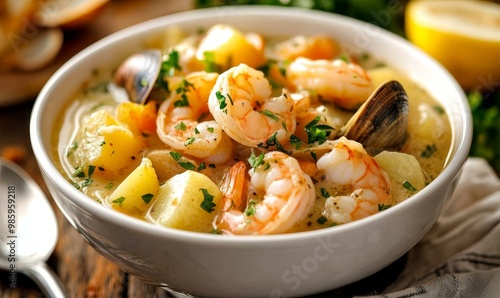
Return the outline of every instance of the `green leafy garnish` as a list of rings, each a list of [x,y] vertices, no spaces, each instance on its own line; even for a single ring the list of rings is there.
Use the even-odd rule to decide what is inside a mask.
[[[190,88],[194,88],[194,86],[185,79],[182,79],[180,85],[176,88],[175,92],[180,95],[181,99],[178,100],[174,102],[174,107],[184,107],[189,106],[189,102],[186,93],[190,91],[189,90]]]
[[[187,127],[184,123],[184,122],[181,121],[181,122],[177,124],[174,128],[177,130],[186,131]]]
[[[225,96],[220,93],[220,91],[216,91],[216,97],[219,103],[219,107],[222,111],[223,110],[227,107],[226,99]]]
[[[295,149],[299,149],[302,143],[302,142],[299,138],[292,134],[290,137],[290,144],[294,146]]]
[[[248,159],[248,161],[250,165],[253,169],[255,169],[261,165],[264,164],[264,153],[262,153],[258,156],[255,156],[254,152],[253,151]]]
[[[317,223],[321,224],[325,224],[328,220],[325,216],[321,216],[317,219]]]
[[[185,141],[184,145],[187,146],[191,144],[195,141],[195,137],[191,137],[189,138]]]
[[[255,214],[256,210],[255,208],[256,202],[252,200],[250,200],[247,208],[245,209],[244,214],[247,216],[253,216]]]
[[[207,189],[205,189],[201,188],[200,190],[203,194],[203,200],[201,204],[200,205],[201,208],[207,212],[210,213],[215,210],[216,203],[213,203],[214,196],[209,193]]]
[[[194,170],[196,168],[195,165],[189,162],[184,162],[178,161],[178,164],[182,167],[187,170]]]
[[[125,197],[122,196],[112,201],[114,203],[120,205],[118,206],[122,206],[122,204],[125,200]]]
[[[387,209],[391,207],[393,205],[387,204],[388,205],[384,204],[378,204],[378,211],[382,211]]]
[[[162,62],[162,63],[158,77],[155,83],[155,87],[159,87],[162,88],[168,92],[169,92],[169,89],[168,84],[164,79],[165,76],[173,76],[175,72],[175,70],[181,70],[181,67],[179,63],[179,54],[176,50],[172,50],[168,55],[166,60]]]
[[[330,196],[329,192],[324,188],[321,188],[320,190],[321,194],[323,197],[324,198],[329,198]]]
[[[277,150],[285,153],[289,154],[283,146],[277,139],[277,132],[276,132],[268,138],[265,143],[261,143],[257,145],[257,146],[261,148],[268,149],[274,146],[275,146]]]
[[[78,146],[78,142],[76,141],[75,141],[69,146],[66,156],[68,157],[70,156],[77,150]]]
[[[149,193],[147,194],[145,194],[141,196],[142,200],[147,204],[149,204],[152,199],[154,196],[153,194]]]
[[[318,124],[321,119],[321,116],[317,116],[310,122],[305,126],[305,130],[307,134],[308,138],[308,144],[312,144],[316,142],[320,144],[324,143],[328,138],[330,135],[333,128],[330,126],[322,124]]]
[[[171,151],[170,154],[175,161],[179,161],[180,159],[181,157],[182,159],[182,154],[174,151]]]
[[[205,51],[207,52],[203,52],[204,59],[203,61],[205,65],[205,71],[208,72],[216,72],[221,73],[223,68],[222,66],[216,63],[215,53],[211,51]]]
[[[264,111],[260,111],[258,112],[276,121],[279,121],[279,119],[275,114],[268,110],[262,110]]]
[[[409,181],[405,180],[402,185],[403,185],[404,188],[410,191],[415,191],[417,190]]]
[[[427,158],[431,157],[433,153],[437,150],[437,148],[435,144],[430,144],[432,145],[427,145],[423,152],[422,150],[421,157]]]
[[[96,166],[90,165],[88,167],[88,175],[86,176],[91,177],[94,172],[96,168]]]

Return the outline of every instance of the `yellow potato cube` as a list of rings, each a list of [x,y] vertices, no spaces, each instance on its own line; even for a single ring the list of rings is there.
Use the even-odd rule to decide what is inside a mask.
[[[169,179],[161,188],[158,198],[148,211],[147,218],[151,221],[164,226],[183,230],[203,232],[210,232],[213,230],[212,223],[220,207],[223,195],[215,183],[206,176],[198,172],[188,170]]]
[[[147,158],[143,158],[140,165],[132,171],[107,199],[107,203],[117,210],[128,214],[142,217],[158,196],[160,189],[159,182],[151,161]]]
[[[254,46],[253,36],[251,40],[247,39],[243,33],[231,26],[219,24],[212,27],[208,30],[205,36],[200,42],[196,54],[197,59],[201,61],[209,60],[217,65],[227,68],[244,63],[251,67],[256,68],[265,64],[266,60],[263,49],[259,49]]]
[[[84,133],[79,143],[80,144],[74,155],[74,159],[75,164],[82,165],[86,168],[91,165],[99,169],[95,174],[100,175],[116,175],[122,172],[138,157],[143,145],[143,140],[132,133],[127,127],[120,125],[116,119],[107,111],[103,110],[99,110],[91,114],[87,122],[83,123],[84,129]]]
[[[392,191],[392,196],[397,199],[396,203],[405,199],[416,193],[420,190],[425,187],[425,176],[417,159],[413,155],[397,152],[384,151],[373,157],[379,165],[388,175],[391,181]]]

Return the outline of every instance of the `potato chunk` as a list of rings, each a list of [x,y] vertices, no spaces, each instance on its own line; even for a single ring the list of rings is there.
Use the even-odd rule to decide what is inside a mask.
[[[210,232],[214,229],[211,224],[214,219],[215,215],[220,208],[221,202],[223,195],[215,183],[206,176],[198,172],[188,170],[181,174],[176,175],[167,181],[161,188],[158,198],[148,212],[147,216],[148,220],[167,227],[191,231],[206,232]]]
[[[87,121],[83,125],[84,129],[81,138],[77,140],[79,144],[72,157],[72,162],[83,169],[87,169],[90,165],[99,169],[99,171],[95,171],[95,175],[115,175],[119,174],[136,158],[143,146],[143,140],[132,133],[127,127],[120,125],[116,119],[107,111],[103,110],[99,110],[91,114]]]
[[[160,189],[159,182],[151,161],[147,158],[143,158],[140,165],[132,171],[107,199],[107,203],[117,210],[128,214],[142,217],[158,196]]]
[[[240,63],[244,63],[251,67],[256,68],[265,64],[266,60],[263,50],[263,48],[259,49],[255,46],[254,38],[248,40],[243,33],[231,26],[219,24],[221,25],[215,25],[208,30],[205,37],[201,40],[196,55],[197,59],[201,61],[212,60],[212,62],[225,68],[239,65]],[[207,59],[207,55],[211,55],[213,59]]]
[[[397,203],[409,197],[425,187],[425,176],[417,159],[413,156],[408,154],[397,152],[383,151],[374,157],[374,158],[381,168],[385,170],[391,180],[393,200]]]

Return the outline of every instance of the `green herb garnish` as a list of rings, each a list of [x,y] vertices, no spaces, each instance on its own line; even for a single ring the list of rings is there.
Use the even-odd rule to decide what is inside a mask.
[[[405,180],[402,185],[403,185],[404,188],[410,191],[415,191],[417,190],[409,181]]]
[[[387,209],[391,207],[393,205],[387,204],[388,205],[384,204],[378,204],[378,211],[382,211]]]
[[[207,212],[210,213],[215,210],[216,203],[213,203],[214,196],[209,193],[207,189],[205,189],[201,188],[200,190],[203,194],[203,200],[201,204],[200,205],[201,208]]]
[[[150,193],[148,193],[141,196],[141,197],[143,201],[147,204],[149,204],[152,199],[153,199],[154,195]]]
[[[433,145],[427,145],[423,152],[422,150],[421,157],[427,158],[431,157],[433,153],[437,150],[437,148],[435,144],[431,144]]]
[[[310,122],[305,126],[305,130],[307,134],[308,138],[308,144],[312,144],[316,142],[320,144],[324,143],[328,138],[330,135],[333,128],[330,126],[322,124],[318,124],[321,118],[321,116],[317,116]]]
[[[122,196],[112,201],[114,203],[120,205],[118,206],[122,206],[122,204],[125,200],[125,197]]]

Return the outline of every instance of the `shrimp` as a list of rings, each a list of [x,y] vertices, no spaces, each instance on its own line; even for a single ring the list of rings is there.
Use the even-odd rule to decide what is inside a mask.
[[[285,90],[281,96],[271,98],[271,86],[262,72],[254,69],[245,64],[241,64],[231,68],[219,76],[211,92],[208,102],[209,108],[214,118],[231,138],[241,144],[250,147],[262,147],[274,143],[284,144],[288,142],[296,127],[294,108],[294,101]]]
[[[333,195],[328,197],[325,204],[324,216],[330,220],[338,224],[342,224],[360,219],[376,213],[381,209],[385,208],[391,205],[391,183],[386,173],[364,149],[360,143],[341,137],[339,140],[332,141],[333,149],[318,159],[317,164],[319,175],[323,176],[327,183],[332,183],[340,186],[347,191],[348,195]]]
[[[299,57],[309,58],[314,60],[319,59],[332,59],[339,55],[341,51],[340,47],[334,39],[330,37],[321,35],[311,36],[298,35],[276,44],[275,49],[275,53],[278,57],[279,60],[286,60],[291,61]]]
[[[204,160],[211,163],[222,163],[228,160],[232,155],[233,146],[232,141],[222,130],[221,126],[212,120],[208,120],[200,122],[200,119],[208,115],[208,109],[207,102],[209,93],[217,78],[218,74],[201,71],[192,73],[188,75],[178,83],[178,86],[172,86],[173,81],[169,81],[169,86],[174,90],[168,99],[163,102],[159,109],[157,119],[157,133],[161,141],[176,150]]]
[[[346,62],[342,59],[330,60],[312,60],[305,58],[299,57],[292,62],[287,68],[286,73],[286,80],[296,88],[301,89],[312,90],[321,100],[330,101],[344,109],[353,110],[362,105],[370,95],[374,88],[370,77],[366,71],[360,66],[356,64]]]
[[[255,158],[249,173],[250,179],[248,187],[249,200],[245,212],[234,208],[228,211],[223,211],[218,224],[218,228],[227,233],[234,234],[252,234],[256,235],[267,234],[274,234],[286,232],[299,222],[305,219],[310,212],[315,202],[315,192],[311,177],[302,171],[297,160],[282,152],[272,151]]]

